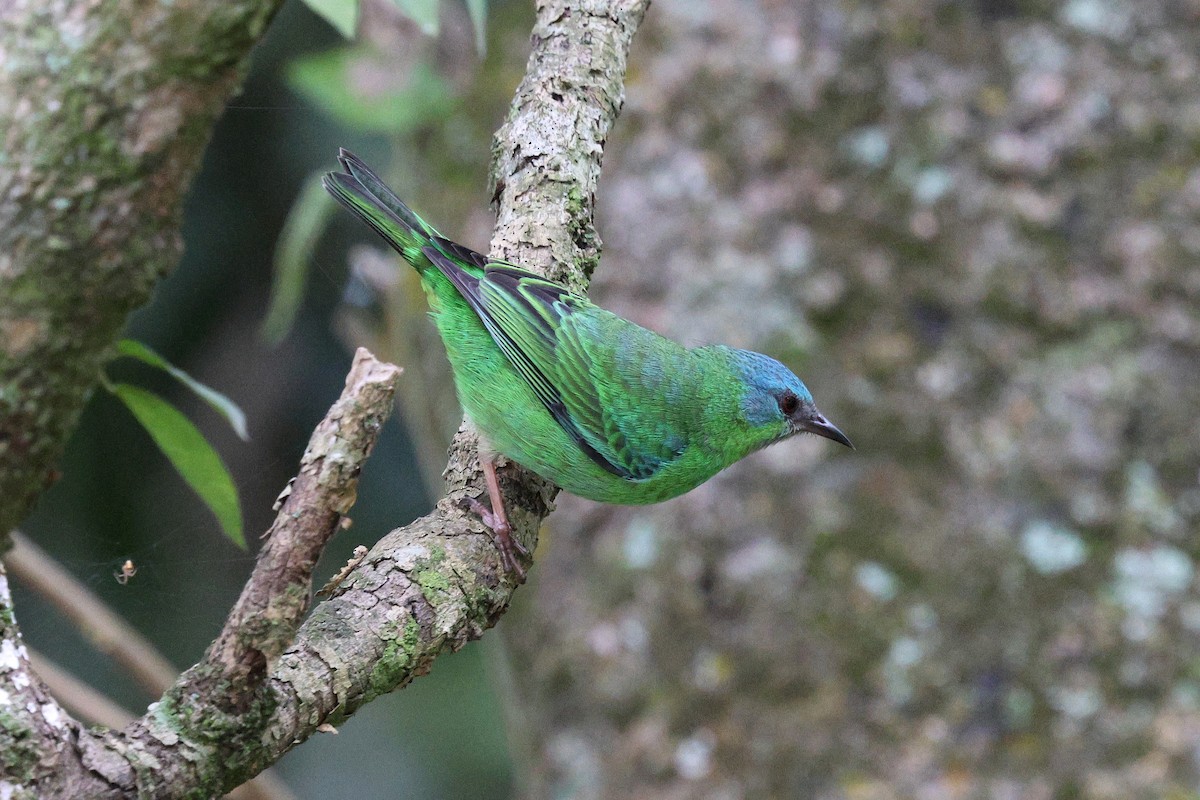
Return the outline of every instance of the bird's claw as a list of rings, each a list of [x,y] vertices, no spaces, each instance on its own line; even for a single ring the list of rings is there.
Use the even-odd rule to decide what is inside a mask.
[[[491,538],[499,553],[505,569],[515,575],[519,583],[525,583],[526,571],[517,556],[528,559],[530,554],[527,548],[512,535],[512,528],[506,519],[501,518],[476,498],[465,498],[463,502],[467,509],[479,516],[481,520],[491,533]]]

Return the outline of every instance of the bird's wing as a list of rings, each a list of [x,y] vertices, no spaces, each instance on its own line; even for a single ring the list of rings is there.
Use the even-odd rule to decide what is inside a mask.
[[[510,265],[490,262],[481,279],[463,271],[458,259],[477,267],[482,256],[439,237],[425,254],[453,283],[477,314],[503,353],[523,377],[552,416],[593,461],[614,475],[631,480],[645,480],[682,453],[682,438],[656,426],[635,424],[636,408],[626,401],[624,409],[615,409],[595,359],[595,333],[588,320],[600,309],[562,286]]]

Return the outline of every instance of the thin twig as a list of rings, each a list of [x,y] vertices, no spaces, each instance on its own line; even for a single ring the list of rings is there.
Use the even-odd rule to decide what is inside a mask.
[[[218,666],[220,689],[231,697],[262,680],[269,664],[290,645],[310,602],[312,572],[324,548],[356,500],[359,473],[375,444],[380,427],[390,414],[401,368],[379,361],[364,348],[358,348],[342,394],[313,433],[296,476],[261,549],[253,571],[223,629],[198,667]]]

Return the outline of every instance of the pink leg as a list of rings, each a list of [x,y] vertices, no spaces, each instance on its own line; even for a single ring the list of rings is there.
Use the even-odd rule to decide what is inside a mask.
[[[525,570],[518,561],[517,554],[526,558],[530,557],[528,550],[512,536],[512,528],[507,517],[494,463],[491,459],[484,459],[481,463],[491,503],[490,511],[474,497],[468,500],[469,506],[493,532],[493,540],[500,554],[506,569],[515,574],[522,583],[525,579]]]

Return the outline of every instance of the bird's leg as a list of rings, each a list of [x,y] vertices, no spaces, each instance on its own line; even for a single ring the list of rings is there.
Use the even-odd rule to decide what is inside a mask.
[[[517,554],[528,559],[530,553],[512,534],[512,527],[507,517],[494,462],[491,458],[482,458],[481,463],[491,503],[490,510],[475,498],[469,498],[467,502],[471,510],[479,515],[484,524],[493,532],[493,541],[499,552],[506,569],[516,575],[522,583],[525,579],[525,570],[518,560]]]

